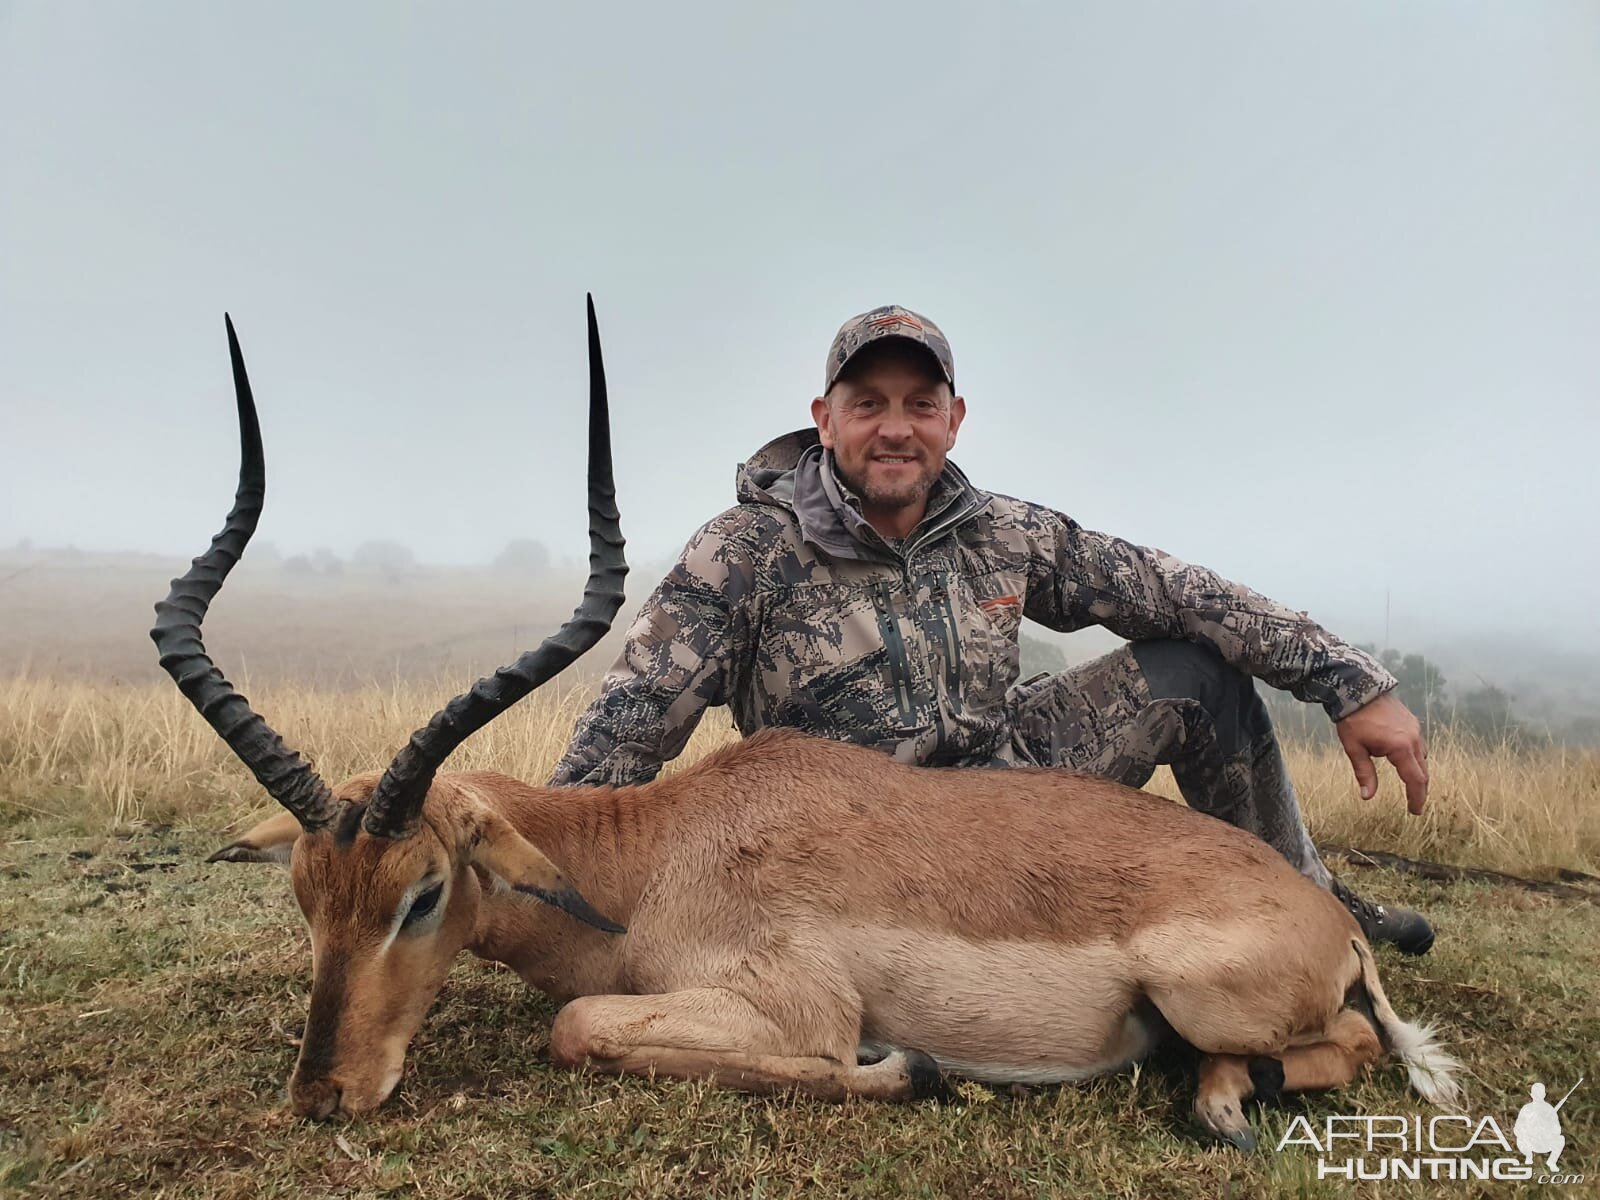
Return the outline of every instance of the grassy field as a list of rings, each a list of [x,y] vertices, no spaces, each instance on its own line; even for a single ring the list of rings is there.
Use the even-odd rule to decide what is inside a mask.
[[[1000,1092],[966,1084],[962,1104],[897,1107],[758,1099],[687,1084],[601,1078],[553,1070],[544,1055],[552,1008],[507,971],[462,959],[409,1055],[406,1078],[388,1104],[368,1119],[316,1125],[294,1119],[281,1100],[310,984],[307,937],[280,870],[201,863],[206,854],[273,807],[171,687],[18,678],[0,684],[0,1193],[69,1196],[701,1195],[1014,1196],[1502,1195],[1510,1184],[1347,1184],[1316,1181],[1314,1156],[1301,1147],[1246,1156],[1200,1139],[1189,1124],[1190,1066],[1178,1051],[1084,1086]],[[1387,988],[1403,1015],[1437,1021],[1468,1066],[1469,1111],[1509,1126],[1533,1079],[1557,1093],[1588,1076],[1562,1113],[1569,1144],[1562,1168],[1600,1178],[1600,909],[1514,887],[1438,883],[1335,864],[1366,895],[1422,907],[1439,927],[1439,946],[1420,961],[1381,954]],[[1427,816],[1409,819],[1391,778],[1375,801],[1362,803],[1332,740],[1291,748],[1291,765],[1318,839],[1550,879],[1558,868],[1600,870],[1600,758],[1558,748],[1525,755],[1442,741],[1433,748],[1434,791]],[[454,686],[408,682],[342,693],[279,684],[251,696],[331,780],[381,762]],[[547,776],[587,690],[542,693],[467,744],[452,766],[496,768],[534,780]],[[1275,1146],[1295,1115],[1426,1112],[1392,1062],[1338,1094],[1292,1098],[1253,1117],[1266,1147]],[[725,724],[706,722],[685,760],[734,735]]]

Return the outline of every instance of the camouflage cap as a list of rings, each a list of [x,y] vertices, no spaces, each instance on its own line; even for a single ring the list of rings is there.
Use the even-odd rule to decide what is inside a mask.
[[[936,325],[929,319],[899,305],[885,305],[853,317],[840,327],[829,349],[826,367],[824,393],[831,387],[849,360],[864,347],[882,338],[894,337],[906,339],[924,347],[937,361],[946,381],[954,388],[953,356],[948,341]]]

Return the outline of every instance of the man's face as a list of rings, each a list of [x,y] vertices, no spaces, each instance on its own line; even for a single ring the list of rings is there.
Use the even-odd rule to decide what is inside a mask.
[[[874,512],[907,516],[913,525],[921,518],[929,491],[941,473],[965,413],[964,399],[952,395],[950,388],[920,351],[895,349],[873,354],[857,369],[855,364],[834,383],[827,396],[814,399],[811,410],[823,445],[833,452],[839,475],[861,499],[870,519]]]

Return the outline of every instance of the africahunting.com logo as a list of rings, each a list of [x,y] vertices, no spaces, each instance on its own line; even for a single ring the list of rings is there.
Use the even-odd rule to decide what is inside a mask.
[[[1531,1181],[1543,1184],[1584,1183],[1585,1175],[1558,1170],[1566,1146],[1559,1111],[1583,1080],[1579,1079],[1555,1105],[1547,1102],[1543,1083],[1532,1084],[1529,1101],[1521,1106],[1513,1122],[1509,1140],[1494,1116],[1478,1118],[1460,1114],[1424,1116],[1326,1116],[1320,1128],[1304,1115],[1296,1116],[1277,1146],[1279,1153],[1297,1145],[1317,1153],[1317,1179],[1340,1178],[1351,1180],[1468,1180]]]

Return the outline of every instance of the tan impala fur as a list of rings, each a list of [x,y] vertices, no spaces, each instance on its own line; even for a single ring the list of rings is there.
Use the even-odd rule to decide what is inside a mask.
[[[550,1041],[556,1061],[608,1071],[709,1078],[750,1091],[793,1087],[820,1097],[908,1098],[937,1077],[916,1078],[922,1054],[955,1073],[989,1081],[1060,1082],[1114,1069],[1142,1056],[1169,1027],[1205,1053],[1197,1115],[1229,1139],[1249,1139],[1241,1107],[1260,1083],[1262,1059],[1278,1059],[1286,1088],[1338,1086],[1384,1052],[1380,1035],[1405,1051],[1424,1094],[1447,1100],[1451,1062],[1387,1006],[1356,922],[1331,895],[1298,875],[1271,847],[1219,820],[1114,783],[1055,770],[934,770],[905,767],[869,750],[768,730],[669,778],[635,788],[547,789],[486,773],[438,775],[426,800],[421,834],[401,842],[332,830],[303,835],[294,819],[270,818],[217,857],[269,858],[293,841],[293,889],[313,932],[314,978],[310,1017],[290,1091],[296,1111],[315,1115],[374,1107],[397,1082],[404,1052],[459,950],[504,963],[561,1003]],[[557,887],[551,861],[590,904],[628,930],[609,934],[509,889],[507,881]],[[444,896],[427,924],[396,933],[405,905],[433,880],[445,881]],[[371,774],[336,789],[340,799],[363,802],[377,780]],[[898,1049],[877,1065],[857,1066],[858,1046],[875,1043]],[[1346,1004],[1369,995],[1377,1024]]]

